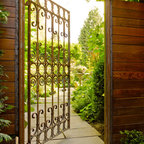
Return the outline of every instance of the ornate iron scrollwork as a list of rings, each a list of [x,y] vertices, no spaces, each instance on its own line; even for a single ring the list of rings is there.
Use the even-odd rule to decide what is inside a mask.
[[[26,4],[28,7],[28,133],[27,144],[31,144],[33,141],[37,144],[43,144],[52,139],[66,130],[70,128],[70,12],[64,8],[54,2],[50,0],[44,0],[44,6],[42,6],[43,3],[38,0],[28,0]],[[31,100],[35,97],[36,99],[34,107],[35,109],[33,113],[31,110]],[[41,95],[43,95],[44,99],[40,99]],[[40,100],[44,100],[42,105]]]

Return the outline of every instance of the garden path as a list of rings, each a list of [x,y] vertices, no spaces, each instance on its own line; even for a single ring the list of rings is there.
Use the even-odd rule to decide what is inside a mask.
[[[85,121],[82,120],[76,113],[71,110],[71,129],[66,131],[65,134],[66,135],[66,139],[64,138],[62,134],[61,135],[57,137],[53,140],[47,143],[48,144],[104,144],[104,142],[99,138],[100,134],[97,130],[96,130],[90,125]]]
[[[65,131],[64,133],[66,137],[65,139],[63,135],[64,134],[62,134],[58,136],[52,140],[46,143],[47,144],[104,144],[104,142],[99,138],[100,134],[100,133],[85,121],[81,119],[79,115],[73,111],[72,106],[71,108],[71,126],[70,130]],[[44,108],[44,103],[43,105],[44,99],[42,98],[41,97],[40,102],[39,106],[41,110],[42,109]],[[48,97],[47,102],[48,107],[52,106],[51,105],[51,97]],[[62,102],[63,93],[62,92],[62,88],[60,91],[60,101]],[[25,141],[27,141],[27,127],[25,130]],[[33,119],[32,123],[32,127],[35,128],[36,123]],[[57,96],[55,94],[54,98],[54,101],[57,102]],[[40,121],[44,121],[44,116],[40,117]],[[32,144],[36,144],[36,141],[34,140],[33,139]],[[36,112],[36,104],[33,105],[33,106],[35,109]],[[25,119],[27,119],[27,113],[25,113]],[[72,95],[72,91],[75,89],[71,89],[71,93]]]

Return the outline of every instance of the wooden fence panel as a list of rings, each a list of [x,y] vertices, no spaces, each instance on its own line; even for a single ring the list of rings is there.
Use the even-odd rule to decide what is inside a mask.
[[[112,73],[113,88],[112,101],[112,144],[120,144],[120,130],[131,130],[135,129],[140,130],[144,130],[144,13],[143,15],[144,9],[144,4],[140,3],[132,2],[125,2],[117,0],[113,0],[112,7],[112,23],[113,21],[112,28],[112,66],[113,64]]]
[[[17,0],[1,0],[0,3],[0,4],[4,6],[4,7],[9,13],[8,20],[7,24],[0,24],[0,31],[2,32],[0,36],[0,50],[4,51],[2,57],[0,57],[0,66],[1,64],[4,68],[5,75],[6,73],[8,77],[0,77],[5,81],[1,83],[8,88],[4,90],[5,94],[8,98],[7,103],[13,105],[15,109],[9,110],[1,115],[0,117],[7,119],[11,121],[11,123],[10,127],[4,129],[2,132],[6,132],[6,133],[14,136],[18,136],[18,112],[17,114],[18,109],[17,105],[18,99],[18,68],[17,70],[18,64],[18,24],[16,18],[18,15],[18,4]],[[11,142],[9,143],[15,143],[13,142],[15,141]]]

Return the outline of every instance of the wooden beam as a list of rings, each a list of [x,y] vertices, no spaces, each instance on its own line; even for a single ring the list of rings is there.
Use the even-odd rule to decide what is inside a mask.
[[[24,17],[25,11],[24,12],[25,6],[25,0],[19,0],[19,144],[24,144],[24,34],[25,32],[24,27],[25,21]]]
[[[104,107],[105,113],[105,144],[111,144],[112,142],[112,0],[106,0],[105,3],[105,109]]]

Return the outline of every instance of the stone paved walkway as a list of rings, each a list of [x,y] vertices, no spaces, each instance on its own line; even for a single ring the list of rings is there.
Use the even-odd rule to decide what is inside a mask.
[[[79,115],[72,111],[71,109],[71,129],[70,129],[66,131],[65,130],[66,140],[63,135],[64,134],[62,134],[58,136],[52,140],[46,143],[47,144],[104,144],[104,142],[99,138],[100,134],[100,133],[85,121],[82,120]],[[25,135],[27,138],[27,129],[26,131]],[[37,142],[31,142],[34,144]]]
[[[55,138],[55,139],[48,142],[45,144],[104,144],[104,142],[99,138],[100,134],[97,130],[96,130],[90,125],[85,121],[83,121],[72,109],[71,111],[71,129],[66,131],[65,130],[66,140],[63,135],[63,134],[60,135]],[[44,104],[42,104],[44,101],[44,99],[42,98],[40,99],[41,105],[40,103],[39,105],[39,109],[44,109]],[[50,107],[51,107],[51,97],[49,97],[48,99],[47,97],[47,102],[50,102],[47,104],[47,108]],[[34,128],[36,127],[36,123],[34,119],[31,123],[32,128]],[[60,95],[60,102],[64,101],[63,100],[62,90],[61,88]],[[27,127],[25,130],[25,141],[27,141]],[[54,96],[54,101],[57,102],[57,95]],[[40,117],[41,122],[44,121],[44,116]],[[36,112],[36,105],[37,104],[33,105],[33,106]],[[25,118],[27,121],[27,113],[25,113]],[[35,139],[32,143],[32,144],[36,144],[36,143]],[[71,94],[73,90],[74,89],[71,89]],[[48,116],[47,118],[49,119]]]
[[[46,143],[49,144],[104,144],[104,142],[99,138],[100,134],[97,130],[96,130],[90,125],[86,122],[81,119],[77,114],[72,111],[71,112],[71,129],[66,131],[65,134],[67,138],[65,139],[62,134],[53,140],[49,142]]]

